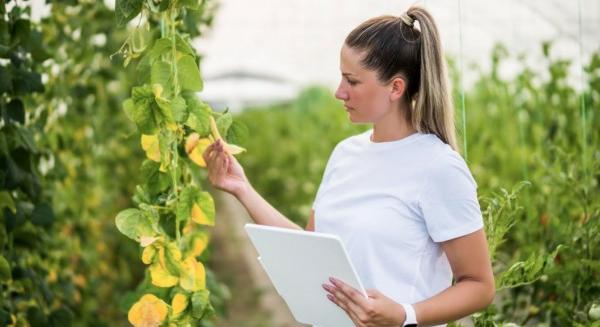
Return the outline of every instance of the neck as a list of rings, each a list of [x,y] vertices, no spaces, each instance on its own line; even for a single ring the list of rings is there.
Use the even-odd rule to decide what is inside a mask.
[[[386,142],[398,140],[415,133],[416,130],[403,114],[408,108],[403,106],[403,107],[394,110],[390,110],[388,114],[383,117],[373,124],[373,134],[371,140],[374,142]]]

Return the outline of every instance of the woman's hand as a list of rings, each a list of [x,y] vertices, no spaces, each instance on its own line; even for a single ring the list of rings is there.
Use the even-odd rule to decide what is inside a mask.
[[[359,291],[335,278],[329,278],[333,285],[323,284],[323,288],[329,293],[327,296],[331,301],[343,309],[357,326],[362,327],[379,327],[390,326],[397,327],[403,325],[405,318],[405,313],[401,305],[395,302],[378,291],[373,289],[367,291],[368,299],[363,296]]]
[[[208,178],[211,184],[217,188],[237,196],[243,191],[248,188],[249,184],[242,167],[234,156],[228,153],[224,150],[222,142],[218,138],[218,140],[206,148],[205,152],[203,154],[203,158],[207,165],[208,171]]]

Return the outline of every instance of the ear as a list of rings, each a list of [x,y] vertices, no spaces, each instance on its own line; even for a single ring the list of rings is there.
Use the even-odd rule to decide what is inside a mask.
[[[390,83],[391,88],[390,99],[391,102],[397,101],[403,97],[405,92],[407,83],[406,83],[405,79],[401,76],[395,76]]]

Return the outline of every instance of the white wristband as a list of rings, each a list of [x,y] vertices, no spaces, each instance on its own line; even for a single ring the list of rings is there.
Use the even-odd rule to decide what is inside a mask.
[[[400,304],[404,309],[406,318],[404,323],[403,326],[417,326],[416,314],[414,309],[412,305],[410,304],[404,303],[400,303]]]

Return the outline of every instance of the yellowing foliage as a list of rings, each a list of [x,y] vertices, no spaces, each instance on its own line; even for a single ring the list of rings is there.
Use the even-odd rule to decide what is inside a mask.
[[[178,293],[173,297],[172,302],[173,315],[178,315],[185,310],[188,305],[188,298],[185,294],[179,293]]]
[[[168,307],[166,303],[152,294],[146,294],[139,299],[131,308],[128,313],[128,319],[131,324],[136,327],[156,327],[160,326],[167,316],[168,311]]]
[[[208,220],[208,218],[204,212],[202,210],[198,204],[194,204],[192,208],[192,212],[191,216],[194,222],[204,225],[211,225],[211,224]]]
[[[182,275],[180,279],[180,286],[184,289],[188,291],[198,291],[206,288],[206,277],[204,265],[200,262],[196,261],[195,258],[190,256],[182,262]]]
[[[150,264],[153,260],[154,257],[156,253],[156,248],[152,246],[147,246],[149,247],[145,247],[142,253],[142,262],[145,264]]]
[[[171,287],[176,285],[179,279],[178,277],[171,275],[160,263],[156,263],[149,267],[152,283],[152,284],[159,287]]]
[[[189,158],[196,164],[201,167],[206,167],[206,164],[202,156],[207,147],[212,143],[208,138],[204,138],[200,139],[198,133],[193,133],[188,136],[186,141],[185,148]]]
[[[141,143],[142,149],[146,152],[146,156],[151,160],[156,162],[160,162],[161,158],[161,153],[160,155],[158,136],[156,135],[147,135],[143,134],[141,137]]]
[[[243,152],[247,150],[243,148],[236,145],[230,144],[227,143],[221,136],[219,132],[217,127],[216,122],[212,116],[211,115],[210,120],[211,134],[215,141],[220,139],[226,152],[230,154],[235,155]]]

